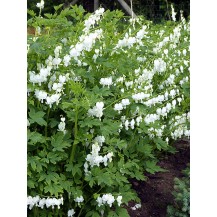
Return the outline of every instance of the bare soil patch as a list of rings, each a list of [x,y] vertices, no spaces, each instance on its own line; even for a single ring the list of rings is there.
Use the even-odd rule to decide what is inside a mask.
[[[160,161],[158,165],[167,170],[167,172],[159,172],[153,175],[149,174],[144,174],[148,177],[148,181],[139,181],[132,179],[131,181],[133,188],[137,193],[141,200],[141,208],[134,211],[129,207],[134,207],[135,203],[129,203],[128,212],[131,217],[166,217],[166,211],[168,205],[173,203],[174,199],[172,194],[174,183],[174,178],[176,177],[181,178],[183,175],[182,170],[186,168],[188,163],[190,162],[190,150],[189,141],[185,140],[180,140],[175,143],[177,150],[176,154],[168,154]]]

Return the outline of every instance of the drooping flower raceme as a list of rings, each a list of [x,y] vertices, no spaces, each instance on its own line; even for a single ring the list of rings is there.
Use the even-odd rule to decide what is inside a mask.
[[[41,0],[41,2],[36,4],[36,8],[37,6],[38,8],[43,9],[44,7],[44,0]]]
[[[41,101],[42,104],[44,99],[45,101],[47,97],[47,93],[44,91],[36,89],[35,91],[35,95],[38,100]]]
[[[115,200],[114,196],[113,196],[110,194],[104,194],[102,197],[102,201],[105,205],[106,203],[111,207],[113,203]]]
[[[85,28],[82,30],[87,33],[88,33],[92,25],[93,26],[99,21],[105,10],[103,9],[105,8],[100,8],[97,10],[91,15],[90,16],[86,21],[85,19]]]
[[[133,207],[130,208],[135,211],[136,210],[140,208],[141,208],[141,204],[137,204]]]
[[[98,102],[95,104],[97,105],[92,108],[94,109],[90,109],[89,108],[88,113],[90,116],[94,116],[100,118],[103,116],[103,111],[104,103],[102,102]]]
[[[96,141],[93,145],[92,143],[92,149],[91,153],[87,155],[86,160],[84,167],[85,168],[85,172],[86,174],[88,170],[87,170],[90,164],[90,167],[97,166],[99,167],[101,162],[102,164],[103,162],[104,166],[107,166],[109,160],[110,163],[112,161],[113,153],[114,152],[109,152],[108,154],[103,156],[101,155],[99,155],[100,149],[101,151],[101,147]]]
[[[64,133],[65,134],[66,133],[65,126],[65,118],[63,117],[61,117],[61,121],[58,126],[58,131],[60,131]]]
[[[70,55],[65,55],[63,59],[64,65],[67,67],[68,66],[71,59]]]
[[[54,94],[52,95],[47,97],[46,100],[46,104],[50,106],[51,109],[52,105],[52,104],[56,103],[57,106],[60,100],[61,94]]]
[[[150,95],[151,94],[146,94],[143,92],[142,92],[132,95],[132,97],[135,101],[136,103],[140,101],[141,103],[142,101],[142,100],[149,97]]]
[[[122,103],[119,103],[114,105],[114,109],[116,112],[117,110],[119,114],[121,111],[122,109],[123,111],[123,107]]]
[[[35,204],[37,206],[40,199],[40,197],[38,196],[33,197],[29,196],[27,198],[27,206],[30,206],[28,208],[31,210]]]
[[[166,62],[164,62],[164,59],[163,61],[160,57],[159,59],[154,60],[154,71],[157,71],[155,72],[161,73],[165,71],[166,69]]]
[[[83,196],[79,196],[81,197],[77,197],[73,200],[78,203],[79,203],[79,204],[83,202],[84,200]]]
[[[98,204],[99,207],[103,205],[107,205],[106,204],[110,206],[108,207],[112,207],[112,205],[115,201],[115,197],[110,193],[106,194],[102,194],[104,195],[102,197],[98,196],[97,200],[96,200]],[[116,200],[118,204],[119,207],[122,203],[122,197],[120,194],[116,199]]]
[[[143,39],[147,32],[145,31],[147,27],[148,26],[143,26],[141,30],[137,32],[136,36],[134,37],[130,36],[131,31],[129,29],[129,33],[126,33],[123,39],[119,40],[117,44],[114,49],[115,53],[118,48],[124,49],[122,48],[126,47],[130,48],[132,47],[136,44],[137,44],[141,46],[143,45],[142,39]]]
[[[60,199],[54,198],[49,198],[49,197],[45,199],[46,198],[41,198],[38,196],[33,197],[29,196],[27,198],[27,206],[29,206],[28,208],[31,210],[34,206],[39,207],[42,209],[43,209],[45,205],[47,208],[52,207],[53,210],[55,205],[60,209],[60,205],[63,205],[63,197],[59,198]]]
[[[171,120],[169,124],[170,124],[171,136],[173,139],[177,139],[182,137],[184,135],[188,137],[190,136],[190,131],[187,126],[186,123],[189,122],[190,117],[190,113],[188,113],[184,114],[175,116],[176,117],[172,120]]]
[[[155,121],[160,119],[160,116],[156,114],[148,114],[144,119],[145,123],[149,124],[150,123],[154,123]]]
[[[58,58],[60,53],[61,53],[62,47],[63,46],[57,46],[54,51],[55,57]]]
[[[115,200],[114,196],[113,195],[109,193],[110,194],[105,194],[101,197],[98,197],[97,199],[98,205],[99,207],[104,204],[107,204],[111,207],[113,203]]]
[[[130,103],[129,99],[122,99],[121,103],[124,109],[125,108],[126,108],[127,105],[130,105]]]
[[[105,137],[103,136],[97,136],[97,138],[96,136],[94,140],[96,143],[97,141],[99,145],[102,146],[102,145],[105,141]]]
[[[112,79],[112,77],[107,77],[109,78],[101,78],[100,80],[100,84],[104,86],[102,87],[107,86],[108,86],[108,87],[112,85],[113,84]]]
[[[172,4],[171,5],[172,15],[172,19],[175,23],[176,19],[176,13]]]
[[[74,209],[69,209],[71,210],[68,210],[67,216],[69,217],[73,217],[75,213]]]
[[[118,205],[119,207],[122,203],[122,196],[118,196],[116,200],[117,200]]]
[[[52,61],[52,63],[55,69],[58,69],[58,67],[62,60],[61,58],[57,58],[55,57]]]
[[[69,53],[69,57],[74,59],[77,62],[78,66],[85,65],[87,65],[83,62],[82,64],[82,57],[85,56],[84,50],[90,52],[96,42],[97,38],[98,40],[103,36],[102,33],[103,33],[102,29],[98,29],[93,32],[89,33],[90,32],[86,32],[89,34],[84,34],[79,37],[79,42],[75,45],[71,45]],[[69,65],[68,64],[69,58],[65,59],[64,65],[65,64]]]

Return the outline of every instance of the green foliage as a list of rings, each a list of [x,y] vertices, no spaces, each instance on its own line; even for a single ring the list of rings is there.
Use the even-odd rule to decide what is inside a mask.
[[[175,178],[174,181],[174,188],[173,195],[175,199],[174,204],[175,205],[169,205],[167,208],[167,216],[170,217],[176,216],[183,217],[189,217],[190,215],[190,168],[188,167],[183,171],[184,177],[179,179],[180,178]]]
[[[28,113],[30,118],[29,119],[30,124],[35,123],[39,124],[41,126],[46,126],[47,124],[43,117],[44,117],[45,113],[46,112],[41,111],[35,112],[34,108],[31,109],[30,107],[30,112]]]
[[[181,2],[178,0],[166,0],[168,1],[162,0],[133,0],[133,9],[136,14],[140,16],[141,15],[148,19],[148,20],[152,20],[156,22],[161,22],[166,20],[170,20],[171,14],[170,16],[171,10],[171,4],[173,4],[175,8],[176,11],[178,12],[177,19],[179,18],[179,11],[181,10],[183,11],[186,18],[190,15],[190,1],[188,0],[182,0]],[[100,5],[103,5],[106,9],[113,10],[118,9],[124,11],[120,4],[118,2],[114,1],[100,0]],[[85,10],[89,12],[93,12],[94,6],[93,7],[94,2],[92,0],[91,2],[83,0],[79,0],[76,4],[81,6],[85,8]],[[53,1],[51,0],[46,0],[45,3],[44,13],[48,13],[51,14],[55,12],[55,11],[53,7]],[[34,11],[38,11],[38,8],[36,8],[36,3],[37,5],[38,0],[33,0],[31,1],[27,1],[27,4],[28,8]],[[61,0],[56,0],[55,3],[56,5],[60,4],[66,6],[73,1]],[[111,26],[111,23],[106,24]]]
[[[37,30],[35,36],[28,38],[28,110],[27,114],[28,122],[27,134],[28,138],[28,195],[44,198],[58,198],[63,197],[64,203],[60,205],[60,209],[48,207],[41,210],[38,204],[28,211],[28,216],[66,216],[69,209],[74,209],[76,216],[101,216],[102,211],[107,216],[129,216],[125,208],[129,201],[140,202],[135,192],[132,188],[129,179],[145,180],[144,171],[153,173],[164,170],[157,165],[160,153],[172,150],[171,142],[176,139],[189,134],[189,79],[189,25],[186,21],[176,23],[170,22],[166,25],[154,25],[150,22],[139,19],[133,26],[120,11],[107,11],[94,14],[86,14],[82,7],[75,6],[64,9],[62,5],[54,8],[54,13],[44,13],[44,17],[36,16],[32,10],[28,13],[32,16],[28,21],[28,25],[33,27]],[[161,61],[167,66],[160,72],[163,66],[159,65],[160,69],[156,69],[156,64]],[[165,108],[167,112],[156,116],[157,110]],[[168,98],[158,101],[167,92],[171,93]],[[99,16],[93,25],[91,16]],[[80,196],[84,197],[81,203],[77,201]],[[174,75],[173,81],[170,81],[170,75]],[[137,99],[145,94],[145,99]],[[105,200],[100,205],[100,198]]]

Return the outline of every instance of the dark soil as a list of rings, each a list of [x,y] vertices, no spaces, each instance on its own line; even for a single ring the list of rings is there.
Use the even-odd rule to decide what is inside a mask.
[[[136,204],[134,203],[129,203],[128,212],[131,217],[166,217],[166,212],[168,204],[173,204],[174,199],[172,194],[174,183],[174,178],[177,177],[181,178],[183,175],[182,170],[186,168],[188,163],[190,162],[190,150],[189,141],[185,140],[180,140],[174,144],[178,151],[174,154],[169,154],[157,164],[168,171],[166,172],[159,172],[153,175],[151,174],[144,174],[148,177],[148,181],[144,181],[130,180],[139,197],[141,200],[141,208],[134,211],[130,208]]]
[[[35,35],[35,28],[31,27],[28,27],[27,30],[27,35]]]

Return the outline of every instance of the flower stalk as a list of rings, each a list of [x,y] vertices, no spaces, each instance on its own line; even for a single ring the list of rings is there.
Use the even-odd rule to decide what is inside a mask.
[[[45,136],[47,139],[47,130],[49,117],[50,111],[50,107],[48,107],[47,116],[46,122],[47,124],[45,127]]]
[[[73,163],[75,155],[75,153],[77,145],[77,141],[78,125],[78,109],[76,105],[75,115],[75,119],[74,132],[74,140],[71,153],[70,157],[70,161],[68,162]]]

